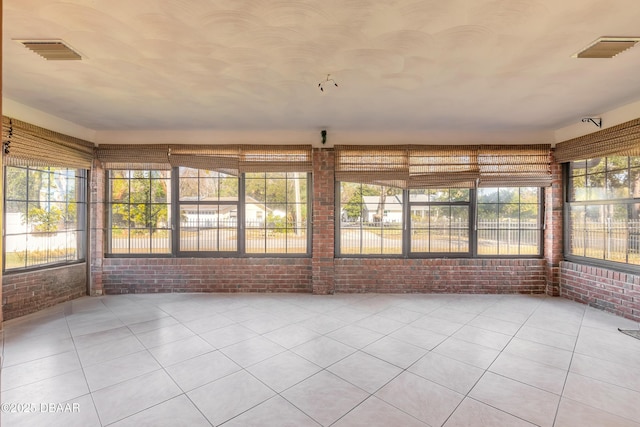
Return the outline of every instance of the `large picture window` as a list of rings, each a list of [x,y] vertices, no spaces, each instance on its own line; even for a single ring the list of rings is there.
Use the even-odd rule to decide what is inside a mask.
[[[339,256],[376,255],[427,257],[450,256],[460,257],[483,256],[542,256],[542,193],[539,187],[501,187],[472,189],[466,188],[416,189],[404,190],[393,187],[346,182],[341,182],[338,187],[340,219],[338,223],[337,252]]]
[[[578,257],[637,266],[640,265],[640,157],[612,156],[571,162],[568,169],[567,214],[568,224],[566,249],[568,257]]]
[[[184,167],[177,167],[170,170],[109,170],[109,232],[108,253],[113,256],[157,255],[190,256],[211,254],[228,255],[308,255],[309,174],[305,172],[251,172],[234,175],[213,170]]]
[[[86,220],[86,171],[73,169],[48,167],[24,167],[6,166],[5,171],[5,250],[4,267],[5,271],[76,262],[85,258]]]

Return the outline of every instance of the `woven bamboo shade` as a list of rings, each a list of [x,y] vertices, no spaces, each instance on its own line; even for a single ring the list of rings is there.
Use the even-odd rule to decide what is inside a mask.
[[[470,188],[474,186],[479,175],[478,158],[478,146],[408,146],[409,166],[409,188],[424,188],[463,187]]]
[[[2,116],[2,136],[3,142],[10,142],[9,152],[5,158],[5,164],[11,166],[40,166],[63,167],[85,169],[90,169],[94,155],[95,147],[93,143],[49,130],[15,119]]]
[[[239,170],[241,173],[248,172],[311,172],[313,168],[312,161],[312,148],[310,145],[298,146],[268,146],[244,145],[240,147]]]
[[[550,154],[550,145],[541,144],[539,145],[484,145],[479,147],[478,160],[480,172],[480,186],[486,187],[491,186],[538,186],[543,187],[551,185]]]
[[[640,118],[638,118],[610,128],[605,129],[580,137],[571,139],[557,144],[555,152],[555,157],[558,162],[563,163],[578,160],[583,160],[604,157],[614,155],[640,156]]]
[[[531,145],[429,146],[336,146],[336,180],[409,188],[470,188],[475,186],[478,181],[485,186],[547,186],[551,183],[550,160],[550,145]]]
[[[191,168],[211,170],[224,173],[231,175],[238,175],[240,151],[239,146],[235,145],[223,145],[219,146],[209,145],[170,145],[170,152],[169,161],[172,167],[187,167]]]
[[[409,164],[406,146],[343,146],[339,145],[335,147],[336,159],[335,178],[339,181],[360,182],[358,183],[390,186],[406,188],[409,176]]]
[[[96,151],[97,158],[102,164],[103,168],[108,169],[147,170],[167,170],[172,168],[169,162],[169,145],[132,145],[110,144],[101,144]]]

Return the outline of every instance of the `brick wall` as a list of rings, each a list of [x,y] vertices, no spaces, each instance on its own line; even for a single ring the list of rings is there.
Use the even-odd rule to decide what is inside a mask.
[[[67,301],[86,295],[87,285],[86,263],[29,272],[4,275],[2,281],[2,298],[4,321],[21,316]]]
[[[602,268],[590,266],[569,262],[560,262],[560,294],[564,297],[621,316],[640,322],[640,276],[638,275],[624,273]]]
[[[156,258],[105,258],[102,264],[102,284],[105,294],[180,292],[311,292],[311,260],[306,258]]]
[[[343,258],[335,260],[335,286],[337,292],[424,293],[544,293],[546,288],[546,262],[542,259],[378,259]]]
[[[551,164],[552,186],[545,188],[545,217],[544,244],[544,256],[547,266],[546,276],[547,280],[546,294],[552,296],[560,296],[559,269],[560,263],[563,258],[563,211],[564,201],[562,175],[562,166],[553,160]]]
[[[312,289],[314,294],[333,294],[335,289],[334,266],[334,241],[335,219],[334,215],[335,205],[335,188],[334,183],[335,157],[333,149],[314,149],[313,157],[314,163],[313,188],[313,229],[312,258],[313,278]]]

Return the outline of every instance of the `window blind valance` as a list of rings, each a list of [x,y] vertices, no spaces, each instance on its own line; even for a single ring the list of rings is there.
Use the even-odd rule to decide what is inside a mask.
[[[271,146],[237,145],[131,145],[105,144],[99,146],[97,150],[97,157],[106,169],[169,169],[173,167],[186,167],[213,170],[235,175],[245,172],[312,172],[312,146]]]
[[[355,146],[339,145],[335,147],[336,156],[335,169],[335,178],[339,181],[346,181],[406,188],[409,174],[409,164],[406,146]]]
[[[393,186],[403,188],[474,187],[478,181],[481,186],[547,186],[551,183],[550,160],[550,145],[479,145],[457,146],[336,146],[336,180]]]
[[[282,145],[278,146],[240,145],[239,170],[241,173],[248,172],[312,172],[313,167],[312,158],[312,149],[311,145],[291,146]]]
[[[100,144],[96,151],[96,157],[102,164],[103,168],[108,169],[152,170],[167,170],[172,168],[169,162],[169,145],[134,145],[112,144]]]
[[[640,156],[640,118],[638,118],[624,123],[583,136],[561,142],[556,145],[555,157],[558,162],[563,163],[578,160],[583,160],[603,157],[615,155],[634,156]]]
[[[95,147],[93,143],[46,129],[15,119],[3,116],[2,121],[2,136],[3,142],[10,142],[9,152],[5,158],[5,164],[12,166],[45,166],[90,169],[94,155]]]
[[[550,152],[550,145],[546,144],[538,145],[492,145],[481,146],[479,150],[478,161],[480,173],[479,186],[483,187],[506,186],[532,186],[545,187],[551,185]]]
[[[169,161],[172,167],[186,167],[200,169],[212,170],[232,175],[238,175],[240,151],[239,146],[227,146],[223,145],[219,146],[203,145],[171,145],[170,150]]]

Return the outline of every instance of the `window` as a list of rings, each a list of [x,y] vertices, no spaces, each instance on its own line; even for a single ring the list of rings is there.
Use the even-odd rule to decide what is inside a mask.
[[[478,255],[540,255],[542,232],[542,227],[540,203],[540,189],[536,187],[508,187],[504,188],[478,188],[477,203]]]
[[[470,225],[470,189],[431,189],[427,190],[410,190],[411,230],[410,238],[411,242],[410,252],[415,253],[469,253],[470,249],[469,233]]]
[[[375,185],[348,183],[342,182],[340,186],[340,216],[341,220],[339,244],[341,254],[402,254],[402,233],[404,220],[403,207],[403,191],[397,188]]]
[[[309,224],[307,220],[309,211],[309,175],[304,172],[250,172],[239,176],[212,170],[177,166],[172,171],[154,170],[109,170],[109,255],[153,255],[194,256],[198,254],[240,255],[297,254],[308,255]]]
[[[571,162],[568,168],[567,215],[568,224],[566,252],[569,258],[578,257],[638,266],[640,262],[640,157],[612,156]]]
[[[109,175],[109,199],[108,203],[109,215],[109,252],[113,254],[159,254],[171,252],[171,184],[169,171],[143,170],[110,170]]]
[[[218,172],[206,170],[181,167],[179,171],[179,250],[183,252],[238,252],[238,212],[239,198],[238,177]]]
[[[276,253],[289,254],[293,253],[306,254],[308,250],[307,231],[308,206],[307,183],[307,174],[292,172],[272,172],[270,173],[248,173],[244,175],[245,194],[244,200],[245,245],[246,253],[257,254],[263,254]]]
[[[466,188],[419,189],[403,190],[393,187],[346,182],[341,182],[338,187],[340,217],[336,244],[337,254],[345,256],[362,255],[392,255],[420,257],[453,256],[459,257],[482,256],[542,256],[542,190],[538,187],[510,187],[470,189]],[[408,196],[408,203],[403,202]]]
[[[82,170],[48,167],[26,167],[6,166],[5,171],[5,247],[4,270],[33,268],[41,266],[70,263],[83,260],[85,256],[86,218],[86,172]]]

